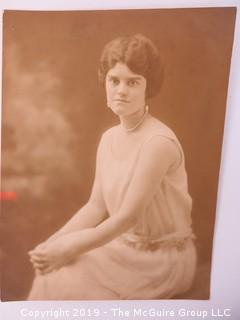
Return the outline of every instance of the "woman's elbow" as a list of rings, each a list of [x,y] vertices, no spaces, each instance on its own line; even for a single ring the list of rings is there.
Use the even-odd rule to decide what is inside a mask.
[[[119,219],[119,220],[116,226],[117,230],[119,235],[125,232],[126,232],[131,229],[135,226],[137,222],[137,217],[133,215],[126,218]]]

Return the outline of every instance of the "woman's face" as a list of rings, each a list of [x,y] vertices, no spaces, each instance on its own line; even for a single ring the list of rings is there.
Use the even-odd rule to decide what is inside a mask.
[[[130,70],[126,64],[118,62],[113,68],[109,70],[106,76],[106,88],[107,104],[117,116],[127,116],[138,112],[145,109],[145,105],[146,79],[141,75],[135,73]]]

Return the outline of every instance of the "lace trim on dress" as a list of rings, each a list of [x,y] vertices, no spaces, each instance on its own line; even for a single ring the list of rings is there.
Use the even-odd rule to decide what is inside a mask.
[[[187,241],[187,240],[191,239],[195,239],[195,236],[192,231],[191,228],[190,228],[183,231],[179,231],[167,234],[157,239],[151,239],[148,237],[139,235],[132,233],[126,233],[122,235],[119,237],[119,241],[120,241],[128,246],[132,247],[138,250],[145,250],[154,251],[160,248],[164,248],[175,247],[180,250],[184,248]]]

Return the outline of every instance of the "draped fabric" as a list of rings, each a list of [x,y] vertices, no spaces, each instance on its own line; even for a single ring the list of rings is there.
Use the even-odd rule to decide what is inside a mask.
[[[163,178],[159,182],[148,205],[139,212],[139,217],[135,226],[109,243],[79,256],[74,262],[46,275],[36,276],[28,300],[74,300],[151,299],[166,299],[187,291],[190,287],[194,277],[196,265],[196,255],[191,224],[191,213],[192,201],[188,191],[183,150],[176,136],[169,128],[159,121],[149,121],[150,125],[142,137],[138,146],[124,159],[117,159],[112,150],[112,138],[115,130],[119,130],[118,126],[109,129],[102,137],[99,147],[98,166],[100,173],[102,195],[110,216],[117,213],[125,197],[127,190],[135,171],[136,163],[143,147],[153,138],[165,138],[176,145],[180,153],[180,163],[170,168]]]

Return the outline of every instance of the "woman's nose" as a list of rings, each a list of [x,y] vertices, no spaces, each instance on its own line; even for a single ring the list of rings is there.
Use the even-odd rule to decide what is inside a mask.
[[[127,94],[127,90],[128,90],[127,86],[124,82],[120,82],[118,88],[118,94],[121,95],[126,95]]]

